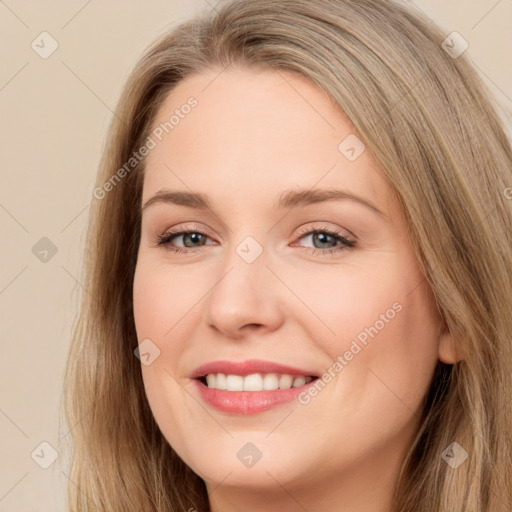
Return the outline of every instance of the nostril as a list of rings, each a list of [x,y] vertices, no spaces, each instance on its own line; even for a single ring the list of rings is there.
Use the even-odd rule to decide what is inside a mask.
[[[254,330],[261,327],[262,324],[255,323],[251,323],[244,326],[245,328],[250,330]]]

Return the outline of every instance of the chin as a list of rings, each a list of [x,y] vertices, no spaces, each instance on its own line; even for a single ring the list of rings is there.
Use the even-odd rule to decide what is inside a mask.
[[[277,436],[272,442],[265,439],[266,433],[236,434],[232,439],[226,435],[224,440],[196,440],[194,446],[186,453],[182,450],[177,450],[178,454],[191,469],[205,481],[216,485],[220,483],[227,486],[260,489],[274,487],[279,484],[284,485],[293,481],[308,480],[308,466],[305,459],[306,453],[299,452],[297,448],[306,445],[295,442],[285,442]]]

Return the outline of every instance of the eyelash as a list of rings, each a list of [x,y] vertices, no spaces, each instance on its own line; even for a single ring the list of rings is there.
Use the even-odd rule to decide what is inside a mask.
[[[335,240],[342,243],[333,248],[327,249],[308,248],[310,247],[303,248],[308,254],[319,255],[324,255],[338,253],[342,251],[356,247],[356,242],[348,239],[336,230],[325,228],[306,229],[299,231],[298,236],[299,240],[307,235],[324,233],[335,238]],[[200,234],[208,238],[210,238],[207,234],[200,230],[194,229],[190,229],[178,228],[156,236],[156,244],[176,253],[184,254],[191,252],[196,252],[195,248],[172,247],[171,240],[179,236],[189,234]]]

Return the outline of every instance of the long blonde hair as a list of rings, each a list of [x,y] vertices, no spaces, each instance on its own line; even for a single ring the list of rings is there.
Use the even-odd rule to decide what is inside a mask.
[[[204,482],[175,454],[156,424],[144,392],[140,363],[133,353],[137,346],[132,307],[132,285],[140,233],[140,208],[144,159],[127,169],[126,163],[144,144],[160,104],[177,83],[192,74],[211,71],[217,74],[229,66],[283,70],[303,75],[325,91],[354,124],[394,188],[407,219],[414,249],[447,328],[453,333],[462,360],[452,365],[439,362],[425,404],[421,426],[403,464],[395,495],[397,512],[510,512],[512,505],[512,354],[512,148],[496,102],[463,53],[457,57],[446,52],[441,43],[447,36],[428,18],[397,1],[357,0],[240,0],[218,5],[218,11],[181,24],[159,38],[145,53],[128,78],[112,121],[97,178],[98,193],[92,200],[84,268],[82,305],[69,355],[65,384],[65,411],[73,446],[68,497],[71,512],[101,510],[105,512],[210,510]],[[469,456],[456,470],[444,461],[443,451],[456,441]]]

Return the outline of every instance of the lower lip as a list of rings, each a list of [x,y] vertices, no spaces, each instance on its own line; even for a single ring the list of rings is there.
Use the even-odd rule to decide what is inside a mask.
[[[255,414],[269,410],[296,399],[298,395],[304,391],[317,380],[316,379],[306,384],[295,388],[285,389],[280,389],[269,391],[229,391],[210,388],[204,384],[199,380],[196,381],[202,399],[208,404],[220,411],[227,413],[246,415]]]

